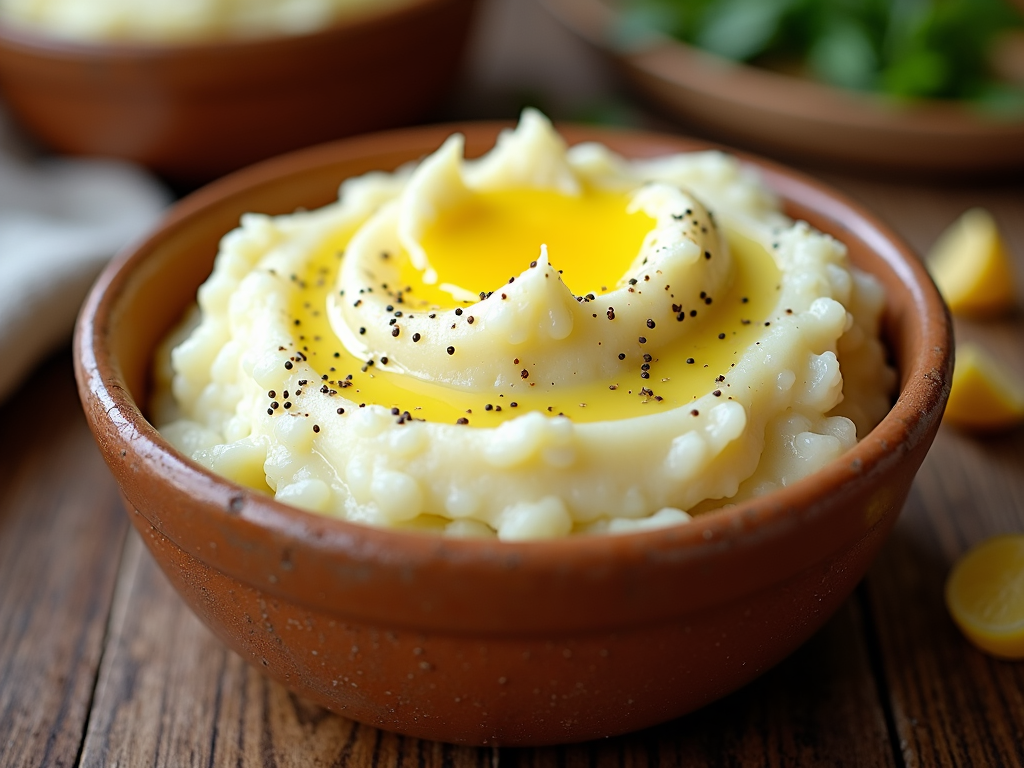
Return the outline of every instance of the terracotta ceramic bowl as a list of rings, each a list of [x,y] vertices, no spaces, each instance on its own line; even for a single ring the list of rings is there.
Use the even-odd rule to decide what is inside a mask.
[[[988,116],[963,104],[935,101],[907,105],[737,63],[662,36],[653,36],[640,45],[623,45],[617,32],[621,25],[614,0],[541,0],[548,10],[572,31],[612,58],[637,90],[680,120],[713,136],[800,161],[821,161],[853,168],[932,174],[1006,173],[1024,168],[1024,120]]]
[[[122,490],[132,521],[182,597],[227,645],[285,685],[347,717],[405,734],[467,744],[529,745],[585,740],[634,730],[684,714],[730,692],[770,668],[806,640],[850,594],[893,524],[940,422],[950,383],[953,345],[947,313],[930,279],[906,246],[873,216],[819,183],[770,163],[744,156],[784,198],[788,213],[844,240],[857,264],[877,275],[888,291],[885,335],[900,374],[901,390],[890,415],[850,452],[811,477],[771,495],[697,518],[691,524],[649,532],[527,543],[453,539],[360,526],[300,511],[217,477],[171,448],[144,416],[154,348],[193,300],[197,287],[210,272],[218,240],[247,210],[280,213],[327,204],[343,178],[375,169],[390,169],[434,150],[453,129],[463,130],[472,156],[491,148],[499,126],[477,125],[413,129],[346,140],[278,158],[221,180],[181,202],[151,237],[110,264],[82,310],[75,343],[76,370],[87,419]],[[705,144],[679,137],[567,127],[562,132],[571,143],[595,138],[634,158],[705,148]]]
[[[404,124],[422,118],[444,93],[457,72],[476,0],[409,0],[404,3],[342,21],[322,31],[306,35],[181,44],[81,43],[43,37],[0,22],[0,88],[11,109],[31,132],[56,151],[74,154],[114,156],[141,163],[172,179],[189,182],[204,181],[281,152],[353,134]]]

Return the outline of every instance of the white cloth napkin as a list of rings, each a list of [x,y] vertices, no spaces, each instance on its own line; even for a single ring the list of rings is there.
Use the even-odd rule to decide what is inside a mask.
[[[146,172],[128,164],[109,160],[36,158],[18,138],[0,109],[0,400],[4,399],[41,360],[70,337],[79,307],[98,272],[113,254],[152,226],[170,201],[170,194]]]

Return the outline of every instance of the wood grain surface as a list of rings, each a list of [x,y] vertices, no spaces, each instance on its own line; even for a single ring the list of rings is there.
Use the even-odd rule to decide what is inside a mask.
[[[1000,662],[974,649],[953,625],[943,605],[943,584],[953,562],[971,546],[995,534],[1024,532],[1024,429],[1001,435],[971,436],[943,426],[920,472],[894,532],[865,581],[881,658],[882,683],[891,709],[899,755],[907,766],[960,765],[1024,765],[1024,663]],[[944,227],[967,208],[979,205],[989,209],[998,221],[1016,263],[1017,286],[1024,287],[1024,183],[984,187],[949,184],[921,185],[871,182],[833,176],[832,183],[850,192],[882,215],[921,253],[926,252]],[[1024,381],[1024,320],[1019,307],[1015,315],[985,322],[955,320],[955,337],[980,342]]]
[[[75,766],[89,714],[111,603],[112,589],[120,564],[127,523],[115,487],[107,479],[107,470],[93,443],[77,404],[68,354],[35,372],[28,383],[0,409],[0,528],[0,767]]]
[[[746,688],[694,714],[642,732],[593,743],[546,749],[471,749],[404,738],[339,718],[291,694],[228,652],[184,606],[128,525],[116,489],[91,440],[75,397],[68,352],[51,358],[0,410],[0,764],[0,768],[35,766],[342,766],[354,768],[621,768],[671,766],[1024,766],[1024,663],[1000,662],[974,649],[953,626],[941,600],[944,581],[955,558],[992,534],[1024,531],[1024,430],[979,439],[943,426],[892,535],[862,585],[827,625],[793,656]],[[472,61],[477,68],[446,117],[511,116],[508,105],[551,79],[547,100],[563,104],[562,118],[578,115],[586,101],[617,93],[608,74],[586,49],[555,30],[536,7],[514,0],[486,3]],[[1016,259],[1018,283],[1024,290],[1024,180],[1017,178],[987,184],[913,183],[816,172],[881,215],[921,253],[962,210],[980,204],[993,212]],[[1024,315],[983,323],[957,322],[957,336],[982,342],[1024,380]],[[666,127],[620,94],[626,113],[647,126]]]

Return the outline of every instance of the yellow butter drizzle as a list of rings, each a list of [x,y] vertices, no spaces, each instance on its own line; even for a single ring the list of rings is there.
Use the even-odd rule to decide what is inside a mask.
[[[564,283],[577,291],[600,293],[614,289],[639,251],[647,233],[654,227],[654,220],[642,212],[627,213],[629,195],[590,189],[575,197],[548,190],[514,189],[478,194],[453,211],[441,216],[424,234],[421,243],[439,277],[438,284],[453,283],[475,294],[498,289],[539,257],[542,244],[547,246],[550,262],[561,272]],[[443,306],[456,306],[451,296],[429,285],[418,289],[420,301],[436,302]],[[407,261],[402,279],[415,285],[418,275]]]
[[[770,254],[758,243],[735,232],[726,233],[736,269],[731,288],[710,306],[699,306],[697,317],[686,316],[687,334],[657,350],[649,364],[648,378],[641,378],[644,349],[637,343],[630,349],[595,348],[595,354],[626,354],[628,370],[616,380],[548,389],[523,382],[486,394],[464,392],[389,370],[379,359],[370,365],[348,353],[333,333],[324,308],[334,286],[340,258],[351,233],[338,233],[313,255],[304,274],[295,276],[296,291],[290,310],[300,329],[298,345],[323,380],[322,385],[355,402],[388,406],[428,421],[453,423],[466,418],[471,426],[491,427],[529,411],[566,415],[578,423],[631,418],[685,405],[721,386],[715,378],[726,375],[745,349],[757,341],[775,308],[780,274]],[[427,230],[422,242],[441,283],[453,283],[473,292],[497,290],[538,256],[541,242],[548,245],[551,260],[570,288],[598,292],[616,287],[654,222],[644,214],[626,214],[627,195],[589,190],[578,198],[534,189],[486,193]],[[404,265],[402,293],[402,309],[407,313],[440,311],[464,305],[436,286],[423,285],[413,267]]]

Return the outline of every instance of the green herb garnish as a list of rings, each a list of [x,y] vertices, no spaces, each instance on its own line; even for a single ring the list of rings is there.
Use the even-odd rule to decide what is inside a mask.
[[[1001,112],[1024,110],[1024,87],[999,81],[991,72],[988,59],[994,41],[1003,33],[1024,28],[1024,18],[1003,0],[625,0],[621,36],[635,41],[642,38],[644,30],[655,29],[726,58],[812,78],[844,88],[884,93],[897,98],[969,99]]]

